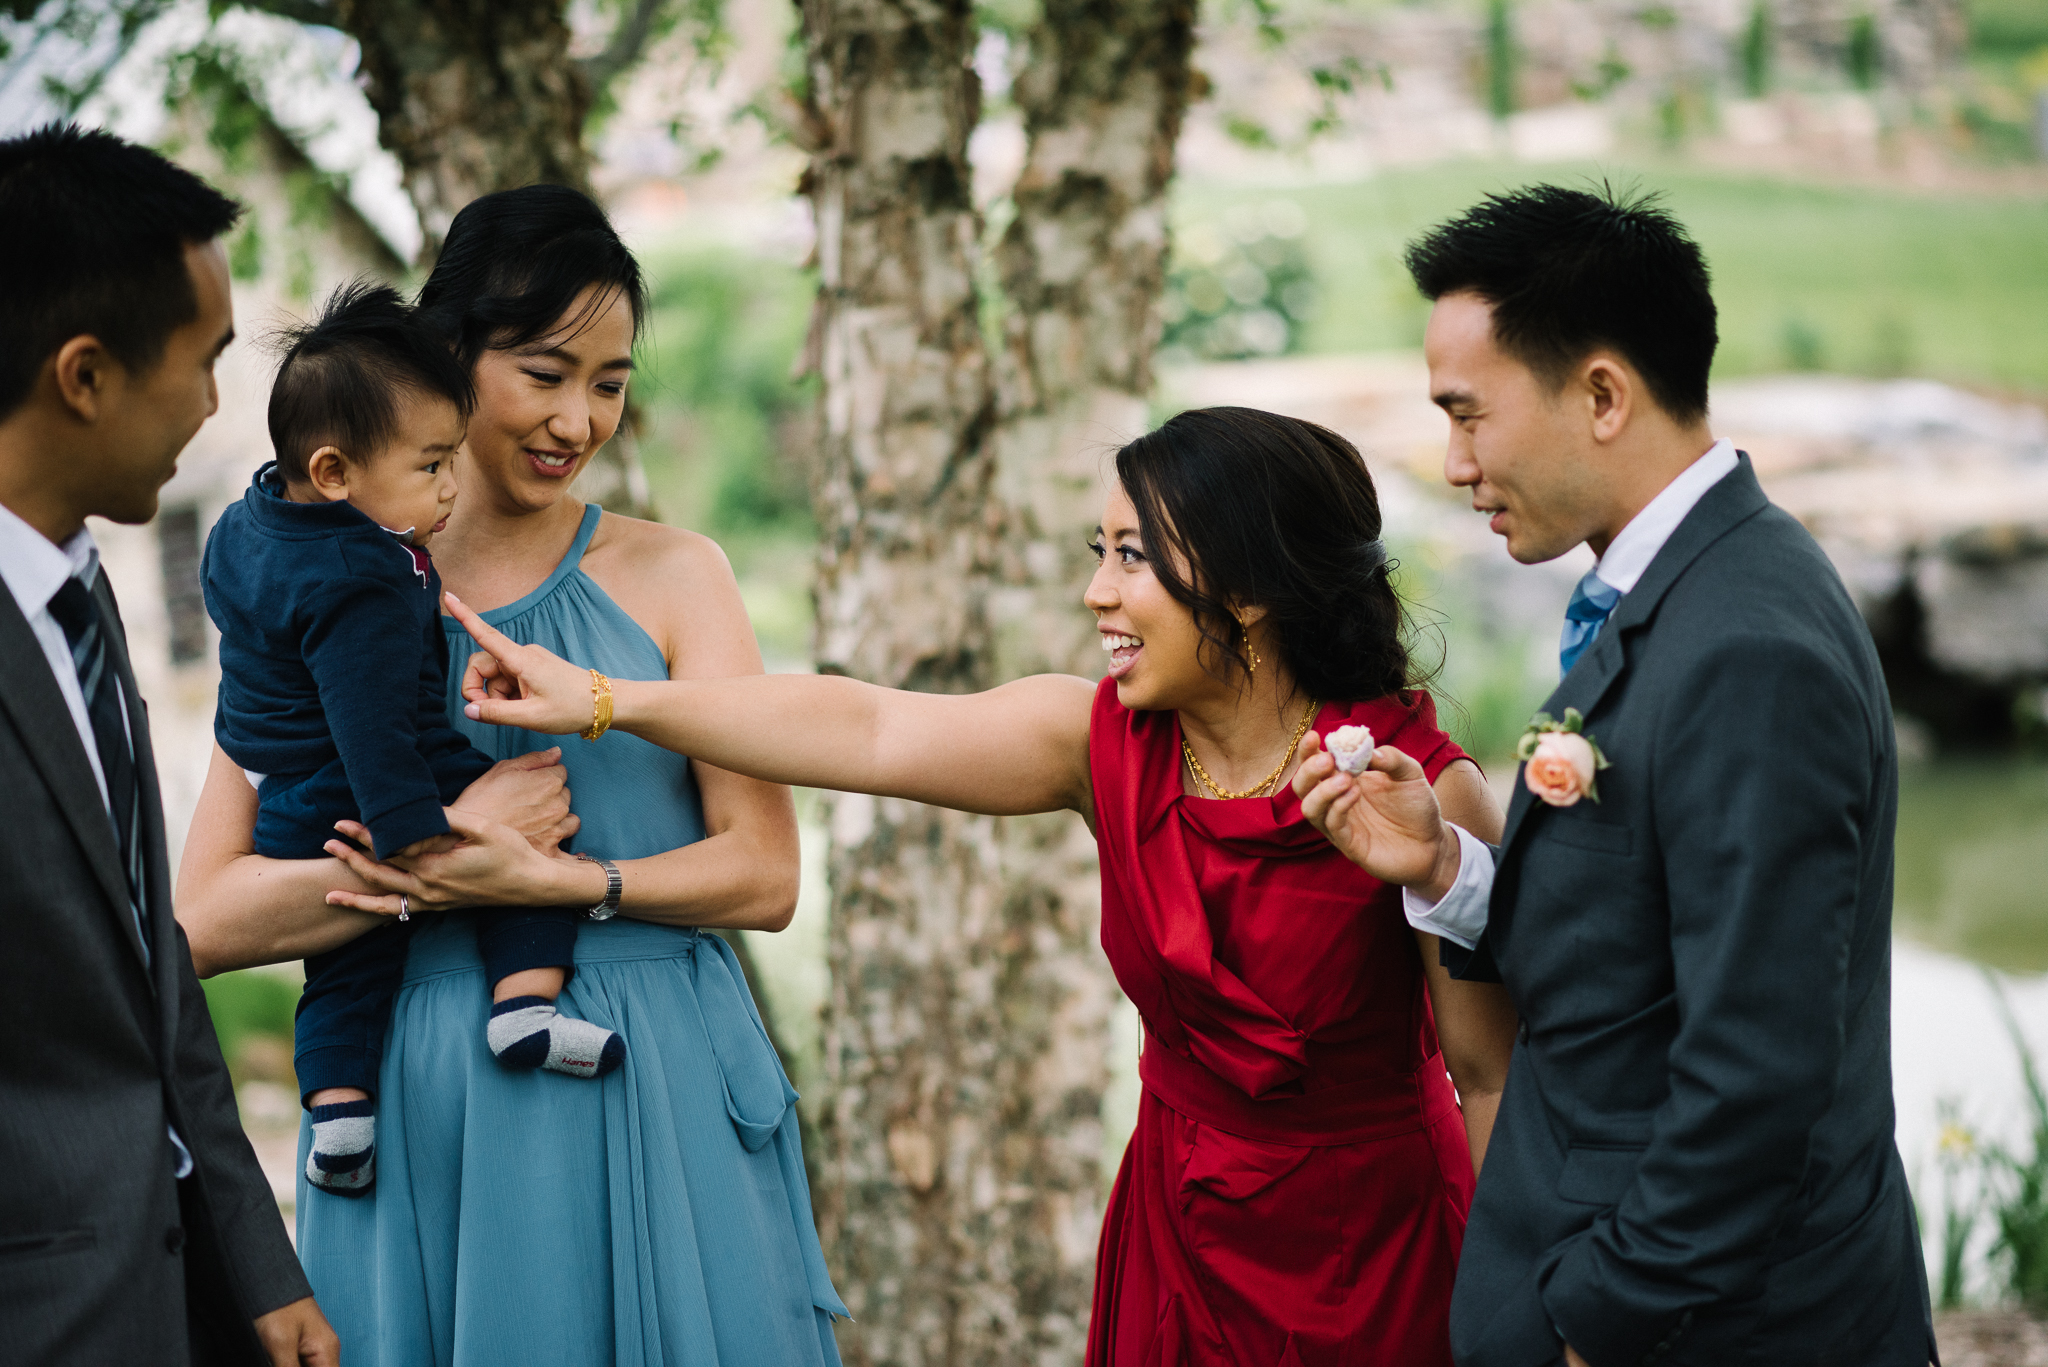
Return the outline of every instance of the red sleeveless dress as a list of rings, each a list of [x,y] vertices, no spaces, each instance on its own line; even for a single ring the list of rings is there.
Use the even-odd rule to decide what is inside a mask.
[[[1096,696],[1089,741],[1103,885],[1102,940],[1114,972],[1145,1022],[1139,1119],[1110,1198],[1098,1258],[1087,1367],[1449,1367],[1448,1305],[1474,1179],[1461,1115],[1440,1054],[1416,941],[1401,912],[1400,893],[1353,866],[1308,824],[1290,787],[1269,798],[1209,801],[1183,795],[1177,715],[1125,710],[1107,679]],[[1321,708],[1315,730],[1360,723],[1420,762],[1431,781],[1464,752],[1437,727],[1432,698],[1420,692]]]

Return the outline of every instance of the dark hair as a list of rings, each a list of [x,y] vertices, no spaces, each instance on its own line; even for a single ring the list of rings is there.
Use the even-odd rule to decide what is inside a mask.
[[[472,367],[485,350],[519,347],[551,333],[582,291],[594,285],[601,292],[570,326],[573,333],[613,295],[624,295],[631,308],[636,339],[646,310],[646,290],[640,267],[597,204],[578,190],[558,185],[533,185],[485,195],[469,203],[455,216],[436,264],[417,297],[422,316],[454,349],[465,368]]]
[[[1493,335],[1502,349],[1527,365],[1555,392],[1572,367],[1599,346],[1614,349],[1641,374],[1655,402],[1677,421],[1692,423],[1707,414],[1709,371],[1718,340],[1709,271],[1698,246],[1652,194],[1618,194],[1604,185],[1599,193],[1539,184],[1508,194],[1492,194],[1461,216],[1427,231],[1406,249],[1406,264],[1418,288],[1431,300],[1459,291],[1472,291],[1492,306]]]
[[[328,444],[339,448],[345,460],[360,463],[397,437],[399,392],[446,398],[466,422],[476,402],[470,374],[392,288],[360,280],[338,287],[314,322],[280,332],[275,340],[286,349],[270,397],[267,420],[280,473],[290,481],[306,480],[312,454]]]
[[[1231,603],[1262,606],[1289,671],[1308,695],[1323,701],[1364,701],[1393,693],[1412,683],[1401,601],[1389,581],[1376,488],[1357,449],[1339,434],[1309,422],[1249,408],[1217,407],[1183,412],[1117,452],[1116,473],[1136,509],[1149,560],[1167,592],[1192,611],[1207,649],[1203,666],[1222,679],[1243,666]]]
[[[72,337],[90,334],[130,371],[145,372],[159,361],[171,333],[198,317],[198,300],[183,253],[188,244],[205,244],[227,231],[240,216],[240,205],[158,154],[101,131],[54,123],[0,143],[0,298],[0,418],[26,402],[46,359]]]

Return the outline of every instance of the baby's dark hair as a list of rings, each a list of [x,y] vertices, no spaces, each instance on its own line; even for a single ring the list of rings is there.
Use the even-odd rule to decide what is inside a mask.
[[[311,456],[324,446],[338,447],[347,461],[360,462],[395,439],[400,392],[448,399],[466,423],[475,408],[475,388],[467,370],[392,288],[358,279],[335,290],[315,321],[278,332],[275,341],[284,353],[269,401],[268,424],[279,471],[288,482],[307,480]]]

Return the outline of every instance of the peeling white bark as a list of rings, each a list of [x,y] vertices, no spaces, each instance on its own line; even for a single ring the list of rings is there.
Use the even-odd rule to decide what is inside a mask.
[[[1081,540],[1098,515],[1100,452],[1143,425],[1165,244],[1163,198],[1187,83],[1191,4],[1049,4],[1022,90],[1032,143],[1000,265],[1012,311],[997,372],[979,330],[968,140],[979,115],[969,0],[802,0],[812,159],[805,183],[819,227],[820,290],[807,354],[824,383],[814,498],[821,533],[816,592],[819,667],[896,687],[963,692],[1040,669],[1099,672],[1099,649],[1078,598],[1090,562]],[[886,799],[842,796],[829,805],[834,900],[818,1204],[829,1259],[857,1322],[839,1331],[849,1364],[1078,1363],[1085,1339],[1101,1210],[1101,1108],[1114,986],[1097,946],[1099,907],[1093,842],[1074,816],[994,822]]]

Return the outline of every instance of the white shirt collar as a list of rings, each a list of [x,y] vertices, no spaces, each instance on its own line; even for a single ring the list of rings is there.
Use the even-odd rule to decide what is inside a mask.
[[[1634,517],[1610,543],[1605,554],[1598,558],[1593,570],[1600,580],[1623,594],[1631,591],[1676,529],[1709,489],[1738,467],[1738,458],[1731,440],[1720,439],[1673,480]]]
[[[49,602],[68,578],[78,577],[91,586],[98,559],[97,546],[88,529],[82,528],[60,547],[49,540],[5,505],[0,503],[0,573],[24,617],[32,619],[46,610]]]

